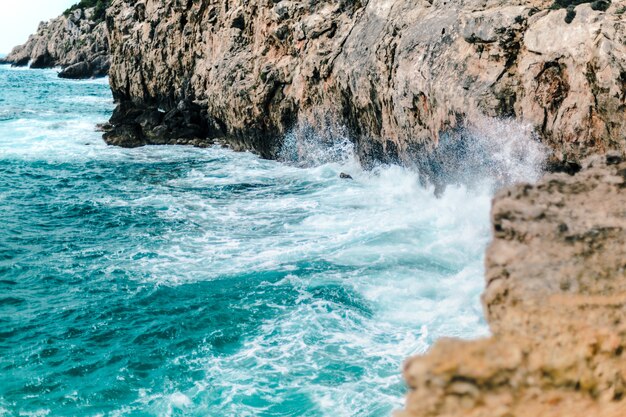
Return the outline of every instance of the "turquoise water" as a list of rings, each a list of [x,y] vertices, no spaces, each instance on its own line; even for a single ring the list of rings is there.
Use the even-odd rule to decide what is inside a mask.
[[[366,173],[358,167],[345,143],[332,152],[341,156],[322,163],[303,154],[299,163],[279,163],[219,148],[152,147],[130,150],[105,146],[93,126],[106,120],[114,106],[105,80],[76,82],[57,79],[54,71],[15,70],[2,66],[0,78],[0,415],[53,416],[386,416],[403,405],[402,363],[406,357],[425,351],[439,336],[475,337],[487,333],[478,298],[483,286],[483,253],[489,239],[490,184],[449,187],[441,199],[419,184],[417,174],[397,167],[382,167]],[[353,174],[354,182],[337,178],[342,171]]]

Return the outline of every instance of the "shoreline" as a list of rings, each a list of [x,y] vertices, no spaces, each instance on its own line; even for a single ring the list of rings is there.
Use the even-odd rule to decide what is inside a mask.
[[[43,68],[60,65],[68,78],[88,78],[106,73],[117,106],[108,123],[102,125],[104,142],[121,147],[175,144],[203,147],[221,144],[237,151],[251,151],[266,159],[278,159],[286,137],[293,134],[297,140],[351,138],[361,165],[395,164],[416,169],[433,182],[436,194],[448,183],[467,180],[462,158],[470,154],[482,165],[496,148],[480,148],[480,140],[501,138],[501,149],[515,142],[521,149],[507,151],[521,158],[533,155],[530,138],[536,138],[553,152],[545,175],[534,184],[522,183],[502,190],[494,197],[492,217],[493,241],[487,251],[483,304],[493,337],[472,341],[440,340],[427,354],[407,361],[404,376],[411,390],[402,417],[494,417],[537,415],[555,417],[620,416],[626,405],[626,368],[620,363],[626,344],[626,225],[621,208],[626,207],[626,47],[625,0],[554,9],[549,1],[465,0],[457,3],[441,0],[422,2],[319,2],[308,8],[284,1],[258,7],[246,4],[234,9],[199,1],[182,8],[176,0],[165,0],[154,7],[132,0],[115,0],[105,20],[91,21],[89,9],[80,9],[41,25],[36,34],[0,62]],[[498,164],[491,169],[507,180],[515,174]],[[496,124],[492,138],[474,126]],[[526,133],[515,136],[514,122],[529,126]],[[66,48],[68,39],[79,49]],[[555,42],[555,33],[568,42]]]
[[[626,157],[617,153],[587,158],[580,172],[572,176],[565,174],[548,174],[535,184],[520,184],[501,191],[495,197],[492,210],[493,240],[486,253],[486,287],[482,297],[484,309],[493,337],[474,341],[440,340],[426,355],[410,359],[405,365],[404,376],[412,390],[408,395],[406,411],[398,413],[398,417],[444,417],[553,416],[557,417],[622,416],[626,407],[626,374],[622,354],[626,346],[626,325],[624,321],[626,302],[626,220],[622,209],[626,206]]]

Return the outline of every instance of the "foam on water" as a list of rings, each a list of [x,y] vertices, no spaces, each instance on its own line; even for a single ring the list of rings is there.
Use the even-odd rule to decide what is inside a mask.
[[[281,163],[218,148],[153,147],[130,150],[104,146],[93,126],[105,120],[113,105],[103,81],[75,83],[56,79],[53,71],[15,71],[0,67],[0,95],[0,121],[0,211],[4,225],[0,240],[0,408],[7,415],[97,415],[386,416],[402,405],[405,388],[400,376],[403,359],[426,350],[438,336],[476,337],[487,333],[478,299],[483,286],[483,253],[489,239],[490,196],[502,175],[483,175],[481,181],[457,182],[436,199],[432,187],[422,187],[417,173],[395,166],[383,166],[363,172],[354,159],[351,146],[341,135],[321,144],[309,135],[288,138]],[[533,179],[540,170],[542,160],[499,147],[495,165],[507,167],[507,180]],[[525,141],[526,150],[535,146],[532,136],[510,122],[488,122],[495,125],[472,133],[481,150],[516,133],[511,149]],[[353,182],[339,179],[340,171],[353,175]]]

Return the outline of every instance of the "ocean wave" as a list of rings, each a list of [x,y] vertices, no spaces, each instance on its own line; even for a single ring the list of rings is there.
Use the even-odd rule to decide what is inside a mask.
[[[503,181],[532,180],[541,168],[542,149],[533,147],[532,134],[506,121],[490,121],[459,134],[477,146],[466,153],[452,153],[447,187],[435,196],[435,184],[423,184],[423,173],[406,167],[383,165],[364,171],[355,159],[353,147],[340,130],[319,141],[311,130],[288,138],[280,162],[263,160],[249,153],[237,153],[218,147],[199,149],[180,146],[125,149],[105,146],[93,128],[110,113],[109,92],[101,82],[70,84],[23,71],[35,86],[32,97],[20,98],[18,91],[2,89],[12,106],[36,107],[41,115],[0,122],[0,210],[4,227],[0,237],[0,287],[9,298],[0,304],[0,333],[6,339],[0,348],[0,409],[10,413],[64,415],[104,415],[385,416],[403,405],[402,363],[408,356],[424,352],[440,336],[476,337],[487,334],[479,299],[483,286],[483,252],[490,238],[489,213],[493,190]],[[57,97],[90,97],[94,93],[103,99],[88,104],[64,102],[59,109]],[[492,163],[474,163],[487,152]],[[340,179],[341,172],[349,173],[354,180]],[[507,145],[493,147],[504,135]]]

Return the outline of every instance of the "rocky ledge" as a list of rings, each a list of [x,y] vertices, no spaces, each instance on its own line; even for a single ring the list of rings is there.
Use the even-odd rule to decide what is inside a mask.
[[[345,126],[364,160],[398,161],[410,165],[417,156],[434,146],[443,134],[479,117],[512,117],[531,124],[544,142],[552,147],[555,159],[577,161],[594,152],[626,148],[626,40],[625,1],[479,0],[279,1],[114,0],[107,12],[112,54],[111,87],[120,105],[112,120],[113,129],[104,137],[110,143],[123,146],[170,143],[210,144],[218,140],[239,149],[251,149],[267,157],[275,157],[286,132],[305,125],[324,133],[328,126]]]
[[[27,42],[23,45],[15,47],[12,52],[1,61],[16,66],[28,66],[32,68],[45,68],[62,67],[59,77],[76,79],[106,76],[110,65],[108,41],[103,13],[98,13],[97,7],[83,8],[78,7],[68,10],[67,14],[46,22],[41,23],[36,33],[30,36]]]
[[[518,417],[532,416],[553,417],[624,416],[626,412],[626,187],[626,159],[616,154],[588,159],[580,172],[572,176],[563,173],[548,175],[535,185],[522,184],[500,192],[494,200],[492,215],[494,237],[486,255],[486,289],[483,296],[484,309],[493,334],[491,338],[477,341],[441,340],[424,356],[408,360],[405,369],[405,377],[411,389],[406,408],[398,417]]]

